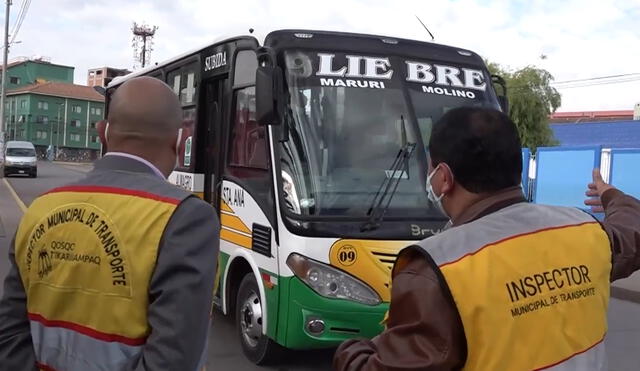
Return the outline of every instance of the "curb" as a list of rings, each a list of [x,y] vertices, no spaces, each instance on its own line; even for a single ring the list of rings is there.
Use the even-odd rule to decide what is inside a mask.
[[[640,292],[627,289],[618,287],[612,286],[610,290],[610,296],[614,298],[632,302],[640,305]]]
[[[51,163],[59,164],[61,165],[80,166],[86,166],[91,165],[94,163],[92,162],[75,162],[57,161],[51,161]]]

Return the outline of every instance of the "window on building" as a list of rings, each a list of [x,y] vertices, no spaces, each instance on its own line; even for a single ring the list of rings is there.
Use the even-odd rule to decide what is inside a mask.
[[[70,140],[72,141],[79,142],[80,140],[80,134],[70,134]]]
[[[37,116],[36,117],[36,122],[39,123],[44,123],[44,124],[48,123],[48,116],[43,115],[39,115]]]
[[[91,129],[95,129],[96,127],[96,122],[90,122],[89,127]]]
[[[18,120],[19,124],[20,123],[26,122],[26,116],[24,115],[19,115]]]
[[[102,109],[98,107],[97,109],[96,107],[96,115],[100,116],[101,114],[102,116]]]
[[[73,105],[72,108],[72,112],[77,113],[81,113],[82,111],[82,109],[80,105]]]
[[[47,139],[47,132],[45,131],[36,131],[36,139]]]
[[[13,84],[20,84],[20,79],[21,78],[17,77],[12,76],[11,78],[10,76],[10,83]]]
[[[90,138],[91,143],[98,143],[99,141],[99,140],[98,136],[92,135]]]
[[[71,120],[70,122],[70,126],[72,127],[79,128],[81,125],[81,121],[79,120]]]
[[[95,107],[91,107],[90,109],[90,113],[91,115],[95,115],[96,113],[96,109]]]
[[[38,109],[47,110],[48,110],[48,102],[40,101],[39,101],[37,105]]]
[[[20,107],[21,109],[25,109],[27,106],[27,101],[24,99],[20,101]]]

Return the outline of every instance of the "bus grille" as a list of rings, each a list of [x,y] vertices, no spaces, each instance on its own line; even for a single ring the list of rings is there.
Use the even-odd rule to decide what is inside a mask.
[[[390,271],[395,263],[395,262],[397,258],[397,254],[386,252],[381,251],[371,250],[371,252],[378,261],[384,266],[386,266]]]

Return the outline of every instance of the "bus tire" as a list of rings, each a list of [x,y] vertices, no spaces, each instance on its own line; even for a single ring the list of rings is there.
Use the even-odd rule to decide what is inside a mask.
[[[236,300],[236,328],[243,351],[246,357],[252,362],[258,365],[268,364],[279,358],[283,349],[280,345],[262,333],[262,306],[259,289],[253,272],[250,272],[245,275],[240,284]]]

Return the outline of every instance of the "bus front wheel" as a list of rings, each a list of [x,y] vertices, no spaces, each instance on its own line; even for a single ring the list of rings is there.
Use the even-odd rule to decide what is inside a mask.
[[[263,306],[260,296],[257,282],[253,273],[250,272],[245,275],[240,284],[236,301],[236,326],[244,354],[249,360],[258,365],[270,363],[279,357],[283,349],[270,338],[263,334]]]

